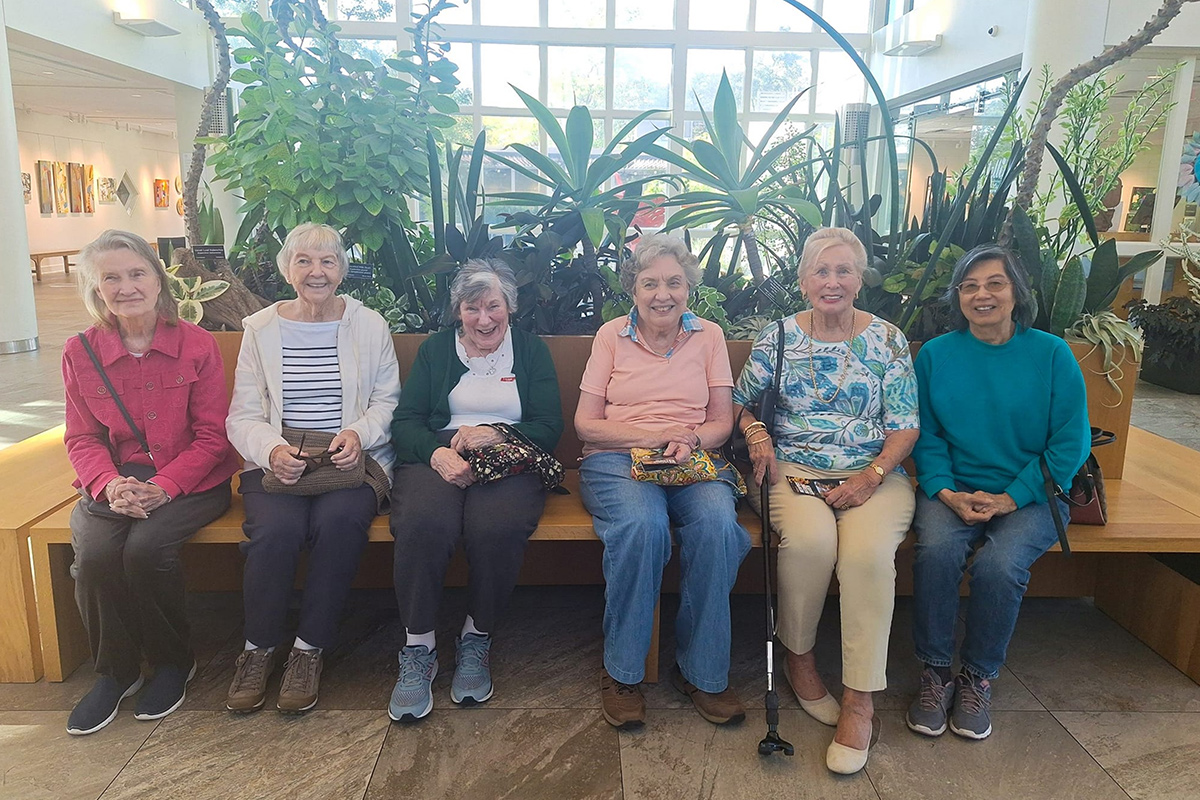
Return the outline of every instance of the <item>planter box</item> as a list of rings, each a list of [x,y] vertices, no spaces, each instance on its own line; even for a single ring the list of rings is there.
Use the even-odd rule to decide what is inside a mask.
[[[1157,653],[1196,682],[1200,683],[1200,584],[1184,573],[1189,570],[1177,571],[1153,556],[1142,554],[1115,554],[1105,556],[1100,566],[1095,595],[1095,606],[1131,632]]]
[[[1173,368],[1168,368],[1145,359],[1141,375],[1144,380],[1169,389],[1189,394],[1200,394],[1200,363],[1187,363],[1177,360]],[[1146,345],[1147,353],[1155,346],[1153,340],[1148,340]]]
[[[1072,350],[1078,360],[1085,379],[1090,425],[1116,433],[1115,443],[1095,449],[1095,454],[1105,477],[1109,479],[1118,479],[1122,478],[1132,407],[1132,401],[1139,372],[1139,364],[1132,359],[1132,354],[1119,354],[1113,358],[1120,364],[1123,355],[1125,359],[1118,372],[1112,373],[1118,389],[1111,387],[1103,374],[1103,354],[1090,343],[1081,341],[1069,341]]]

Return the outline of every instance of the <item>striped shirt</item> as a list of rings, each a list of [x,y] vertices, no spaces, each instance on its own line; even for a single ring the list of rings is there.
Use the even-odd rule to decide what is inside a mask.
[[[338,366],[337,338],[340,321],[320,322],[300,322],[279,317],[282,346],[283,424],[288,427],[338,433],[342,428],[342,397],[341,378]]]

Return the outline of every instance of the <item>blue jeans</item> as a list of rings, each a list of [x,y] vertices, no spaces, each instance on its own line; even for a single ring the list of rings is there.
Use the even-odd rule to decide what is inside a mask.
[[[930,499],[918,490],[914,524],[917,536],[914,567],[914,611],[913,630],[917,658],[933,667],[951,667],[953,655],[960,584],[973,547],[976,553],[970,567],[965,637],[960,655],[963,669],[976,677],[995,680],[1004,661],[1033,563],[1058,540],[1048,504],[1032,504],[982,523],[968,524],[938,498]],[[1055,498],[1065,525],[1069,517],[1067,504]]]
[[[679,541],[681,557],[681,600],[676,622],[677,662],[685,678],[701,690],[714,693],[727,689],[730,662],[731,628],[729,598],[740,564],[751,547],[748,533],[738,524],[733,488],[718,481],[671,488],[632,480],[629,453],[596,453],[585,458],[580,466],[582,500],[594,519],[595,531],[604,544],[603,567],[606,583],[604,664],[610,676],[621,683],[636,684],[644,679],[644,664],[651,642],[654,609],[658,601],[663,571],[672,553],[671,524]]]

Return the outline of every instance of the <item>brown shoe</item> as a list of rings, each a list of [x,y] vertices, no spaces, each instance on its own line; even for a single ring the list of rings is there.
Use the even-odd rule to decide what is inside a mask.
[[[672,683],[677,690],[690,697],[696,709],[702,717],[715,724],[724,724],[740,722],[745,718],[745,707],[731,687],[717,693],[709,693],[699,689],[686,680],[677,665],[672,672]]]
[[[283,714],[301,714],[313,708],[317,702],[322,663],[321,651],[317,649],[305,650],[294,647],[289,655],[286,669],[282,679],[277,708]]]
[[[602,714],[607,722],[617,728],[627,728],[641,725],[645,720],[645,702],[638,685],[624,684],[613,679],[606,671],[602,671],[601,688]]]
[[[277,663],[276,651],[264,648],[245,650],[238,656],[235,666],[235,674],[228,692],[226,705],[228,710],[241,713],[257,711],[262,706],[266,695],[268,681]]]

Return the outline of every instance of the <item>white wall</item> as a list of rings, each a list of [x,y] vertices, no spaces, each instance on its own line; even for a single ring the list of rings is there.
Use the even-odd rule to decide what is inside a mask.
[[[1162,4],[1160,0],[1110,0],[1109,5],[1105,38],[1105,45],[1119,44],[1149,21]],[[1181,13],[1170,23],[1169,27],[1157,36],[1149,47],[1176,47],[1194,50],[1200,46],[1200,6],[1194,3],[1188,3],[1183,6]]]
[[[5,22],[8,28],[87,53],[188,86],[203,87],[210,81],[210,39],[206,22],[200,13],[171,0],[0,0],[4,4]],[[148,38],[114,25],[112,15],[117,10],[126,18],[154,18],[180,31],[180,35],[157,38]]]
[[[174,186],[176,176],[180,175],[179,152],[174,138],[158,134],[119,130],[110,124],[76,123],[64,118],[19,111],[16,116],[21,171],[30,173],[33,184],[31,201],[25,205],[26,225],[31,252],[61,249],[78,249],[108,227],[133,231],[152,242],[159,236],[184,236],[183,219],[174,208],[178,196]],[[36,164],[38,160],[75,162],[94,165],[95,177],[114,177],[118,181],[127,171],[138,192],[131,213],[119,202],[108,204],[95,203],[95,213],[41,214],[39,205]],[[171,184],[170,208],[154,208],[153,180],[157,178],[167,178]],[[49,269],[57,262],[45,262]]]
[[[871,56],[870,67],[888,98],[906,103],[993,76],[1004,68],[1011,68],[1019,63],[1025,37],[1028,0],[926,0],[920,6],[873,35],[876,49],[881,50],[889,35],[901,34],[909,40],[933,39],[938,33],[943,36],[942,46],[928,54],[916,57],[888,57],[877,52]],[[998,29],[997,36],[989,37],[985,31],[994,24]]]

